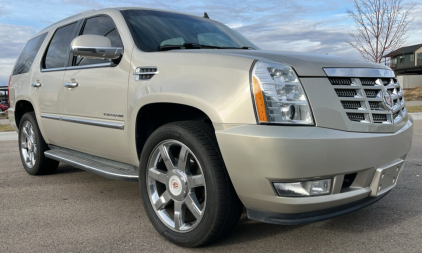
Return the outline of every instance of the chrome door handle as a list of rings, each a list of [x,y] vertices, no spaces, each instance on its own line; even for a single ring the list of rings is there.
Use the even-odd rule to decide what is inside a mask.
[[[78,87],[78,83],[76,82],[66,82],[64,85],[64,87],[69,88],[74,88]]]
[[[30,86],[37,88],[42,86],[42,83],[36,82],[37,83],[32,83],[32,85]]]

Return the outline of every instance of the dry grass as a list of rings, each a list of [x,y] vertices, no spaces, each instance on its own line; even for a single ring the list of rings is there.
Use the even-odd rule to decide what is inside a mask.
[[[0,119],[8,119],[8,113],[7,112],[5,113],[1,113],[0,115]]]
[[[407,112],[409,113],[413,113],[422,112],[422,105],[417,105],[419,106],[406,106]]]
[[[422,87],[416,87],[405,91],[404,92],[405,101],[421,101],[422,99]]]
[[[0,132],[3,132],[14,131],[14,130],[10,124],[0,124]]]

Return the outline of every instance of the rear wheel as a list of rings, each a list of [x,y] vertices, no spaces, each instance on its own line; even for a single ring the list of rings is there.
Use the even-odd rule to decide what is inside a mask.
[[[19,128],[19,142],[20,148],[19,148],[21,160],[24,167],[27,172],[32,175],[51,174],[58,168],[59,162],[45,157],[44,152],[48,150],[48,146],[42,136],[39,129],[34,112],[30,112],[25,114],[24,114],[21,120]]]
[[[167,124],[159,128],[150,136],[143,149],[140,162],[140,185],[144,206],[149,218],[159,233],[167,239],[176,244],[187,247],[195,247],[204,245],[216,240],[227,234],[237,222],[241,214],[243,207],[235,192],[223,162],[212,127],[202,122],[187,121]]]

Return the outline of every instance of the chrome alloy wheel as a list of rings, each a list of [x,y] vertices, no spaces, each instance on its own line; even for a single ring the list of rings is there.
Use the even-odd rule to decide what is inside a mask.
[[[28,168],[32,168],[35,164],[36,163],[37,145],[34,130],[32,125],[29,121],[25,121],[24,125],[20,134],[21,146],[22,155],[24,159],[24,161]]]
[[[184,144],[175,140],[166,140],[155,147],[149,159],[146,181],[149,198],[155,212],[161,221],[169,228],[177,232],[188,232],[194,229],[200,222],[203,217],[206,206],[206,187],[205,178],[200,163],[191,150]]]

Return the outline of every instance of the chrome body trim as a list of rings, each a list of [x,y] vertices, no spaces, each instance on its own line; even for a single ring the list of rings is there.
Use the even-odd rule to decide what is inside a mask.
[[[124,130],[124,124],[112,123],[96,121],[90,120],[78,119],[67,117],[61,117],[61,120],[64,121],[68,122],[77,123],[88,125],[103,127],[109,128],[116,129]]]
[[[384,78],[395,78],[395,76],[394,71],[385,69],[367,68],[323,68],[324,72],[330,77],[363,77]]]
[[[44,118],[55,120],[59,120],[69,122],[82,124],[96,126],[102,127],[115,129],[124,130],[124,124],[118,123],[113,123],[97,121],[91,120],[79,119],[68,117],[58,116],[45,114],[41,114],[41,117]]]
[[[44,118],[56,120],[60,120],[62,118],[59,116],[49,115],[45,114],[41,114],[41,118]]]

